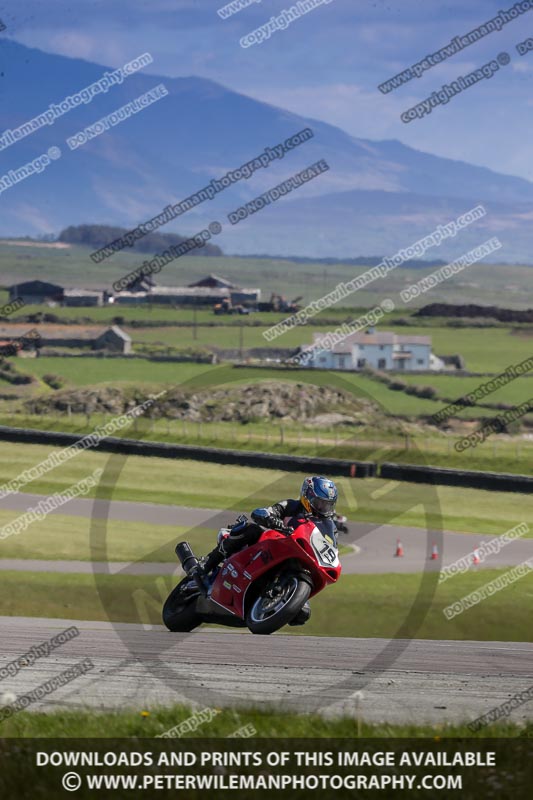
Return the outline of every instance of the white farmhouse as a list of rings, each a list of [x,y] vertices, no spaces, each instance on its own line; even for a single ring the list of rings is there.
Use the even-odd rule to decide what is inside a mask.
[[[303,347],[302,351],[308,350],[312,351],[312,358],[307,362],[310,367],[341,370],[358,370],[368,367],[380,370],[421,371],[445,369],[445,363],[431,352],[432,343],[430,336],[399,335],[389,331],[377,332],[370,327],[367,331],[354,333],[347,336],[330,350],[320,350],[318,346],[325,333],[313,333],[313,345]]]

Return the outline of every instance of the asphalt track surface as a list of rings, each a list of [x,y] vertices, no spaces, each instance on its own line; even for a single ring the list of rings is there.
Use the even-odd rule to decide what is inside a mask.
[[[400,641],[277,635],[266,637],[253,636],[249,633],[202,630],[189,635],[172,634],[157,626],[145,630],[139,625],[70,621],[57,619],[0,617],[2,644],[1,667],[73,624],[79,628],[81,635],[20,670],[17,675],[0,680],[0,698],[5,704],[89,656],[96,668],[30,706],[29,710],[152,708],[181,701],[192,706],[237,707],[250,706],[301,712],[316,711],[326,716],[357,714],[368,721],[393,723],[464,722],[483,714],[533,685],[533,644],[504,642],[434,641],[425,640]],[[510,719],[518,722],[533,718],[533,701],[513,711]]]
[[[449,532],[433,533],[419,528],[349,521],[350,534],[339,536],[339,544],[353,544],[355,552],[341,558],[344,574],[383,573],[408,573],[436,570],[472,553],[483,541],[487,542],[498,537]],[[194,528],[199,526],[213,529],[213,543],[217,529],[235,520],[238,512],[165,505],[115,501],[107,502],[76,498],[52,512],[95,519],[101,518],[118,521],[144,522],[148,525],[176,525]],[[69,572],[101,572],[139,574],[173,574],[176,570],[176,562],[157,563],[137,562],[129,564],[123,562],[94,564],[78,561],[41,561],[21,559],[0,559],[0,569]],[[492,554],[475,569],[494,568],[515,565],[533,557],[533,539],[518,539],[504,546],[499,553]],[[41,495],[19,493],[0,499],[0,509],[23,513],[44,499]],[[436,561],[430,559],[434,541],[441,537],[442,541]],[[404,557],[394,557],[399,538],[403,547]],[[173,552],[173,543],[169,541],[169,552]]]

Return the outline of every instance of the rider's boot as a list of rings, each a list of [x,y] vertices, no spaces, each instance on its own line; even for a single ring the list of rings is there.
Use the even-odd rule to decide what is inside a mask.
[[[221,545],[217,545],[213,550],[200,560],[200,567],[201,573],[205,576],[209,575],[227,556],[221,549]]]
[[[242,548],[245,542],[244,533],[248,526],[245,524],[238,524],[230,528],[221,528],[217,537],[217,545],[213,550],[200,560],[200,571],[203,576],[207,576],[223,561]]]
[[[213,550],[201,559],[199,564],[201,573],[203,576],[207,576],[224,560],[231,554],[232,550],[231,545],[227,546],[227,539],[229,538],[230,530],[229,528],[221,528],[218,533],[217,538],[217,545]]]

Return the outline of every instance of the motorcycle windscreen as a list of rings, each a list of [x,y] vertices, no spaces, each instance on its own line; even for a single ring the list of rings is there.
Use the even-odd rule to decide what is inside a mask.
[[[316,555],[317,559],[322,566],[327,568],[331,567],[335,568],[339,566],[336,530],[334,522],[330,519],[319,519],[313,518],[314,528],[310,538],[311,544]]]

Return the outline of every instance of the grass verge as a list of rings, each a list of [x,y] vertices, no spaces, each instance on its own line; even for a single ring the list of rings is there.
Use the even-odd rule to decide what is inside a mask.
[[[529,574],[450,620],[445,619],[444,608],[498,577],[508,570],[484,570],[478,573],[466,573],[437,586],[438,573],[347,575],[312,600],[312,618],[304,628],[285,628],[282,633],[341,637],[533,642],[531,623],[531,603],[533,596],[533,573]],[[0,588],[0,615],[42,617],[140,623],[147,625],[161,625],[161,607],[168,593],[176,581],[170,576],[99,575],[40,573],[7,571],[2,573]]]
[[[124,457],[98,452],[86,451],[22,488],[28,491],[48,495],[63,490],[86,477],[97,468],[109,468],[108,476],[104,475],[103,490],[111,499],[219,509],[228,509],[229,521],[236,510],[247,511],[289,496],[297,496],[305,473],[213,464],[181,459],[176,460],[135,456]],[[482,534],[501,534],[520,522],[533,518],[533,496],[451,487],[388,481],[380,479],[353,480],[342,478],[336,480],[340,491],[339,510],[351,520],[414,526]],[[55,448],[38,445],[11,444],[0,456],[0,486],[48,457]],[[180,521],[177,511],[176,524]]]
[[[55,514],[30,526],[23,534],[9,537],[0,543],[1,558],[9,559],[71,560],[88,561],[165,562],[178,563],[174,551],[175,543],[182,538],[186,538],[200,555],[208,551],[215,543],[216,531],[205,528],[164,525],[156,525],[138,522],[111,521],[107,523],[105,540],[95,536],[91,538],[91,519]],[[14,518],[13,512],[0,511],[0,528]]]
[[[207,726],[200,727],[192,734],[185,738],[227,737],[240,728],[251,725],[259,738],[293,737],[298,738],[433,738],[464,737],[477,738],[533,736],[533,729],[531,725],[524,727],[511,723],[502,723],[490,726],[477,733],[472,733],[466,724],[454,725],[399,725],[359,723],[350,716],[328,719],[315,715],[277,713],[252,709],[236,710],[222,709]],[[15,737],[26,738],[40,737],[53,738],[117,738],[121,737],[152,738],[172,728],[191,716],[191,709],[183,705],[165,708],[156,708],[139,712],[133,711],[108,712],[56,711],[52,713],[35,713],[21,712],[3,723],[1,727],[2,737],[11,738]]]
[[[121,562],[166,562],[178,564],[174,549],[176,542],[181,539],[187,539],[197,554],[203,555],[215,545],[216,529],[140,523],[141,522],[109,521],[104,542],[100,537],[91,537],[91,520],[85,518],[57,514],[31,526],[22,536],[12,536],[3,541],[0,548],[2,558],[13,559],[67,560]],[[13,512],[0,511],[0,528],[11,520]],[[340,545],[339,551],[341,555],[354,552],[352,548]],[[228,523],[232,519],[228,513]]]
[[[520,437],[494,436],[483,443],[460,454],[454,450],[454,443],[461,437],[434,433],[428,428],[421,427],[413,432],[403,432],[400,422],[394,430],[387,430],[375,423],[356,428],[325,426],[303,428],[296,423],[253,422],[245,425],[234,423],[195,423],[172,420],[137,420],[134,425],[120,433],[123,438],[177,444],[269,453],[331,457],[352,460],[375,460],[473,470],[505,472],[517,474],[530,474],[533,457],[533,443]],[[0,425],[58,432],[73,433],[79,436],[91,433],[99,426],[109,422],[110,417],[102,414],[93,415],[89,425],[85,416],[60,417],[32,415],[17,417],[2,414],[0,400]]]

